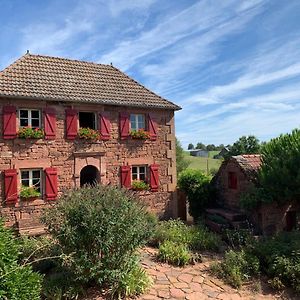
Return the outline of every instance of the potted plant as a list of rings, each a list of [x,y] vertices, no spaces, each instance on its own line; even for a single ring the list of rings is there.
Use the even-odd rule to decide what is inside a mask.
[[[41,196],[41,193],[37,191],[38,190],[34,187],[23,186],[21,187],[20,196],[21,198],[27,200],[32,200],[37,198]]]
[[[132,139],[136,139],[145,140],[150,138],[150,136],[149,132],[144,130],[145,129],[140,129],[138,130],[132,130],[129,132],[129,136],[130,135]]]
[[[132,189],[136,191],[149,190],[149,184],[148,184],[141,180],[133,180],[132,183]]]
[[[40,128],[24,127],[23,127],[19,129],[18,133],[18,137],[24,139],[40,139],[44,137],[44,130]]]
[[[80,139],[92,140],[96,140],[100,139],[100,135],[98,131],[90,128],[81,127],[83,128],[79,128],[78,135]]]

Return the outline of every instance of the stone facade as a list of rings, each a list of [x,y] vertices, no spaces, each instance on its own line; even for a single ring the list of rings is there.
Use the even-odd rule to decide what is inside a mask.
[[[127,106],[117,106],[96,104],[35,100],[13,99],[2,97],[0,112],[3,106],[12,105],[17,108],[32,109],[38,109],[42,112],[45,107],[55,108],[56,114],[56,137],[52,140],[40,139],[36,140],[30,139],[26,140],[18,138],[6,140],[1,137],[0,144],[1,196],[2,194],[1,211],[7,225],[22,229],[26,233],[30,233],[30,229],[36,223],[43,208],[53,204],[55,201],[47,201],[43,198],[23,201],[19,199],[14,205],[7,204],[5,200],[3,171],[9,169],[16,169],[18,173],[18,191],[21,188],[19,169],[44,169],[50,167],[57,168],[58,188],[58,196],[66,189],[80,186],[80,172],[86,165],[92,165],[99,170],[101,184],[110,184],[120,186],[120,167],[124,165],[149,165],[154,163],[159,165],[159,185],[158,192],[145,191],[137,192],[151,211],[157,214],[162,218],[177,216],[176,176],[175,132],[174,123],[174,110],[168,109],[139,108]],[[66,136],[65,111],[68,107],[78,110],[98,113],[104,111],[108,113],[111,126],[111,136],[109,140],[90,141],[81,139],[67,140]],[[155,116],[157,124],[157,139],[144,141],[130,139],[120,140],[119,116],[121,112],[125,112],[137,114],[146,114],[150,113]],[[3,132],[3,122],[1,122],[0,132]],[[17,113],[17,131],[19,122]]]

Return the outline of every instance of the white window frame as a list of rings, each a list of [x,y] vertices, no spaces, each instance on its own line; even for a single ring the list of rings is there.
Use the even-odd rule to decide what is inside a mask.
[[[137,180],[146,182],[148,181],[147,174],[148,176],[147,172],[148,174],[147,168],[148,170],[147,165],[133,165],[132,168],[131,177],[132,181],[135,180]],[[145,176],[145,180],[141,180],[140,177],[141,174],[144,174]],[[137,168],[137,173],[133,173],[133,169],[134,167]],[[141,172],[140,168],[145,168],[145,172]],[[137,178],[135,179],[133,178],[133,174],[136,174],[137,176]]]
[[[39,171],[40,173],[40,182],[39,180],[40,192],[42,196],[43,194],[43,180],[42,169],[38,168],[34,168],[36,169],[20,169],[20,182],[21,186],[23,186],[22,179],[22,172],[29,172],[29,178],[24,180],[29,180],[29,187],[33,187],[33,179],[37,179],[38,178],[33,178],[33,172],[35,171]]]
[[[146,122],[145,115],[143,114],[130,114],[130,124],[131,130],[135,130],[144,129],[145,131],[146,127]],[[138,117],[141,116],[143,117],[143,127],[139,127],[139,124]],[[132,124],[132,120],[131,119],[133,115],[134,117],[134,123],[136,128],[133,128]]]
[[[38,111],[39,113],[39,126],[37,127],[33,127],[36,128],[42,128],[41,115],[41,110],[39,109],[31,109],[25,108],[21,108],[18,110],[19,126],[21,128],[25,127],[29,126],[27,127],[32,127],[32,111]],[[26,126],[21,126],[21,115],[21,110],[29,111],[28,112],[28,125]],[[22,118],[23,119],[25,119],[26,118]],[[35,118],[33,119],[38,119],[36,118]]]
[[[92,113],[94,116],[95,127],[94,129],[92,128],[89,129],[98,130],[98,124],[97,113],[93,111],[82,111],[81,109],[78,113],[78,128],[82,128],[80,126],[80,113]]]

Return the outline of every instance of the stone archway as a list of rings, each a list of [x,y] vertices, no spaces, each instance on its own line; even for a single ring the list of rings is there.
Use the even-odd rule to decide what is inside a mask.
[[[91,165],[86,165],[85,168],[84,166],[80,172],[80,187],[84,187],[82,186],[87,185],[93,186],[99,183],[100,181],[100,173],[98,169],[95,166]]]

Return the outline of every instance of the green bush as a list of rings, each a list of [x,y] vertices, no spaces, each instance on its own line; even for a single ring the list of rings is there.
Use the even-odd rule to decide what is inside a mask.
[[[238,251],[230,250],[225,253],[225,257],[223,262],[213,265],[212,268],[213,273],[219,277],[223,278],[225,281],[236,288],[240,288],[243,282],[250,279],[254,275],[259,275],[259,260],[255,256],[251,255],[243,250]]]
[[[94,187],[87,187],[70,191],[64,194],[56,206],[51,208],[45,212],[43,219],[44,223],[48,225],[50,233],[58,242],[62,252],[69,259],[65,264],[78,281],[88,283],[95,282],[100,286],[110,287],[115,286],[122,281],[122,278],[134,268],[136,264],[134,259],[138,248],[146,243],[153,231],[153,226],[152,219],[146,211],[129,192],[110,186],[98,186]]]
[[[193,217],[196,222],[202,214],[210,201],[209,200],[213,198],[212,196],[213,190],[210,184],[211,177],[204,174],[199,170],[186,169],[180,173],[178,181],[178,185],[180,189],[186,193],[189,204],[189,213]]]
[[[183,266],[187,264],[191,261],[192,257],[187,246],[185,244],[173,242],[171,241],[166,241],[161,244],[160,243],[159,249],[158,258],[161,262],[165,262],[176,266]]]
[[[13,235],[11,231],[3,227],[3,221],[0,220],[0,299],[21,300],[25,300],[29,299],[36,300],[40,299],[41,284],[42,278],[38,273],[33,272],[31,266],[23,264],[21,266],[18,261],[21,249],[20,243]]]

